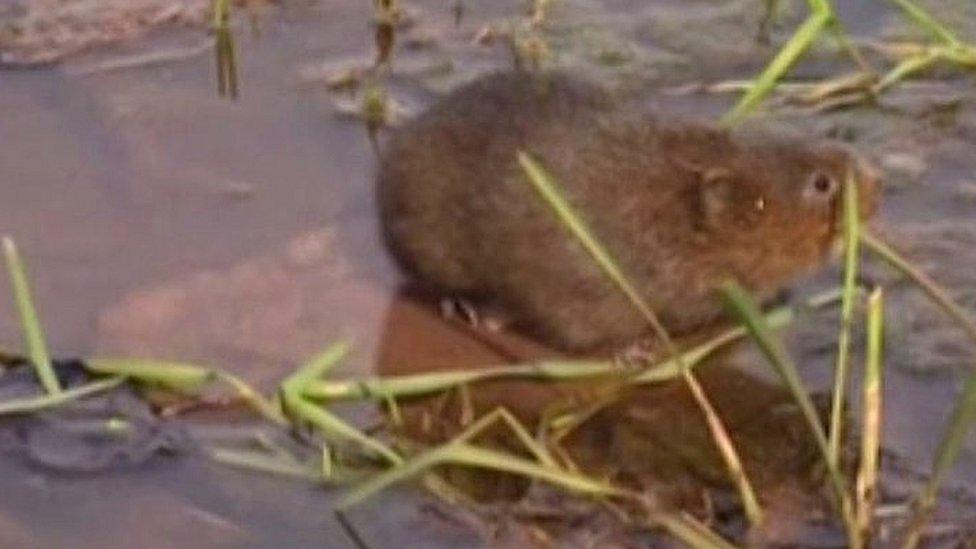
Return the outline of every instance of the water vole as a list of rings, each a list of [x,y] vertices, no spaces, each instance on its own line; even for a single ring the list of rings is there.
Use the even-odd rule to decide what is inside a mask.
[[[378,201],[387,244],[405,271],[440,292],[492,305],[551,346],[570,351],[590,351],[614,348],[635,342],[650,333],[645,322],[531,187],[515,160],[520,148],[534,155],[557,178],[570,204],[579,212],[674,335],[689,333],[718,321],[723,311],[714,289],[730,275],[764,300],[824,263],[837,240],[841,182],[850,169],[858,179],[864,218],[874,212],[879,187],[873,170],[841,146],[754,133],[737,135],[701,122],[668,118],[617,100],[599,86],[561,73],[488,75],[457,90],[393,134],[384,152],[378,177]]]

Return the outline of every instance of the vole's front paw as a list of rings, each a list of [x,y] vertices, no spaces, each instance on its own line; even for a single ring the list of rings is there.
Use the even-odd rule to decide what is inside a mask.
[[[638,369],[654,363],[660,359],[660,345],[652,338],[644,338],[636,341],[614,354],[614,361],[621,365],[622,367]]]
[[[498,332],[502,330],[509,324],[508,319],[502,311],[486,305],[476,307],[473,303],[462,298],[445,298],[440,301],[440,308],[442,316],[446,319],[460,321],[475,329],[483,329],[490,332]]]

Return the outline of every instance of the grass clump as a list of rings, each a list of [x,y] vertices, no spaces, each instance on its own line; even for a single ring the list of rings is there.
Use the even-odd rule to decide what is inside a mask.
[[[886,71],[878,71],[868,63],[846,35],[830,0],[806,0],[811,13],[755,79],[745,85],[743,94],[732,108],[722,118],[723,125],[732,126],[748,116],[770,95],[778,89],[798,93],[803,102],[831,106],[841,106],[873,99],[896,84],[939,63],[970,70],[976,68],[976,45],[963,41],[947,27],[910,0],[890,0],[915,24],[931,37],[932,42],[915,44],[910,47],[884,48],[896,58],[894,65]],[[820,83],[788,84],[783,82],[784,77],[810,47],[823,35],[824,31],[831,31],[834,37],[853,60],[858,67],[854,74],[843,75]]]

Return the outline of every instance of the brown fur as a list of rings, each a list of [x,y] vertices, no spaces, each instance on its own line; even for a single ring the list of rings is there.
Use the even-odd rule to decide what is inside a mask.
[[[848,169],[856,170],[866,218],[873,212],[878,192],[872,171],[841,147],[756,134],[735,135],[701,122],[665,118],[616,100],[600,88],[560,73],[532,74],[491,74],[457,90],[397,132],[387,146],[378,177],[379,206],[388,246],[406,271],[442,293],[480,299],[502,308],[525,328],[561,350],[586,351],[619,347],[649,335],[645,322],[536,193],[517,164],[516,151],[527,150],[555,176],[567,198],[675,335],[686,334],[717,321],[722,311],[714,290],[726,277],[734,277],[764,300],[824,263],[837,237],[840,185]],[[821,172],[831,179],[832,190],[817,192],[811,178]]]

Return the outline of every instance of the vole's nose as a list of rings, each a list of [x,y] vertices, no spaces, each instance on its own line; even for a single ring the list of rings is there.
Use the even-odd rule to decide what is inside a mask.
[[[880,205],[882,180],[882,172],[878,167],[866,159],[858,157],[856,161],[855,177],[857,178],[858,197],[858,201],[861,218],[865,220],[870,219],[876,212]]]

